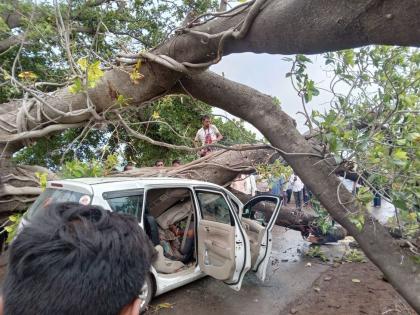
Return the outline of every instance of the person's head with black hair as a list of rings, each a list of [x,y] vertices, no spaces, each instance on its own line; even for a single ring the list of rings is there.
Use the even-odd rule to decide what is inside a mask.
[[[177,167],[181,166],[181,161],[178,159],[176,159],[172,161],[172,165],[173,167]]]
[[[164,167],[164,161],[161,159],[159,159],[155,161],[155,167],[161,168]]]
[[[3,287],[4,315],[28,314],[93,315],[139,315],[141,302],[138,298],[150,267],[154,251],[149,240],[134,217],[108,211],[96,206],[87,206],[71,203],[53,204],[33,215],[11,244],[9,251],[8,270]]]
[[[207,127],[208,129],[211,123],[211,120],[209,115],[204,115],[202,116],[201,117],[201,121],[203,128],[207,129]]]

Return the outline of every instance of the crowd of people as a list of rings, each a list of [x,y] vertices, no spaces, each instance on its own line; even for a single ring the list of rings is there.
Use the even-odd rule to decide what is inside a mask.
[[[267,179],[260,175],[256,174],[247,175],[241,174],[232,182],[231,187],[232,188],[238,191],[252,196],[262,194],[271,194],[282,197],[286,204],[290,204],[293,195],[296,209],[301,210],[304,206],[309,205],[312,194],[310,191],[296,174],[292,174],[288,179],[284,173],[277,177],[272,176]]]

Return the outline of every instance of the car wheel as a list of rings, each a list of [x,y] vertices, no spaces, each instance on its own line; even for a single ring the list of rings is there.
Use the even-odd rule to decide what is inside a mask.
[[[140,314],[144,313],[146,311],[149,304],[153,296],[154,290],[154,286],[151,274],[147,274],[145,278],[145,281],[143,286],[139,295],[139,299],[141,300],[141,305]]]

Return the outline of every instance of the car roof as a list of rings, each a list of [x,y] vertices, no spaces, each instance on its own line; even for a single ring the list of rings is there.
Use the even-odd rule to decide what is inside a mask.
[[[56,180],[49,182],[49,184],[53,183],[64,184],[70,184],[73,186],[99,186],[106,185],[112,183],[115,188],[119,188],[116,186],[124,186],[128,183],[133,184],[138,188],[142,188],[147,185],[152,185],[156,184],[163,185],[167,184],[170,185],[176,184],[193,185],[207,185],[211,186],[220,187],[219,186],[209,182],[187,179],[183,178],[169,177],[96,177],[94,178],[80,178],[72,179]]]

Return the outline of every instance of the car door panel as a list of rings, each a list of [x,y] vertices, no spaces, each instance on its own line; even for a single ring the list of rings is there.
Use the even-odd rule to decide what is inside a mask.
[[[200,269],[206,274],[216,279],[223,281],[235,290],[239,290],[245,273],[250,269],[251,263],[250,245],[247,235],[240,223],[239,218],[230,206],[223,191],[198,189],[195,191],[198,207],[200,210],[200,216],[197,229],[197,237],[198,261]]]
[[[242,224],[248,236],[250,242],[251,258],[251,266],[254,266],[256,262],[260,252],[260,246],[265,233],[266,228],[259,223],[253,220],[246,218],[242,218]]]
[[[235,231],[234,227],[221,223],[205,220],[201,220],[198,227],[198,251],[200,259],[199,260],[199,265],[202,271],[211,276],[219,280],[229,280],[235,268],[235,253],[234,249],[235,235]]]
[[[244,205],[243,209],[244,209],[243,213],[249,215],[249,217],[242,217],[241,221],[250,239],[251,253],[251,263],[253,271],[257,272],[257,277],[264,282],[266,276],[266,272],[272,248],[272,230],[281,208],[282,202],[279,197],[271,195],[260,195],[248,201],[248,203]],[[257,206],[260,202],[264,203],[271,202],[274,208],[270,219],[265,226],[254,218],[256,209],[250,210],[253,207],[258,208]],[[250,212],[245,211],[247,208]],[[253,211],[254,215],[251,215]]]

